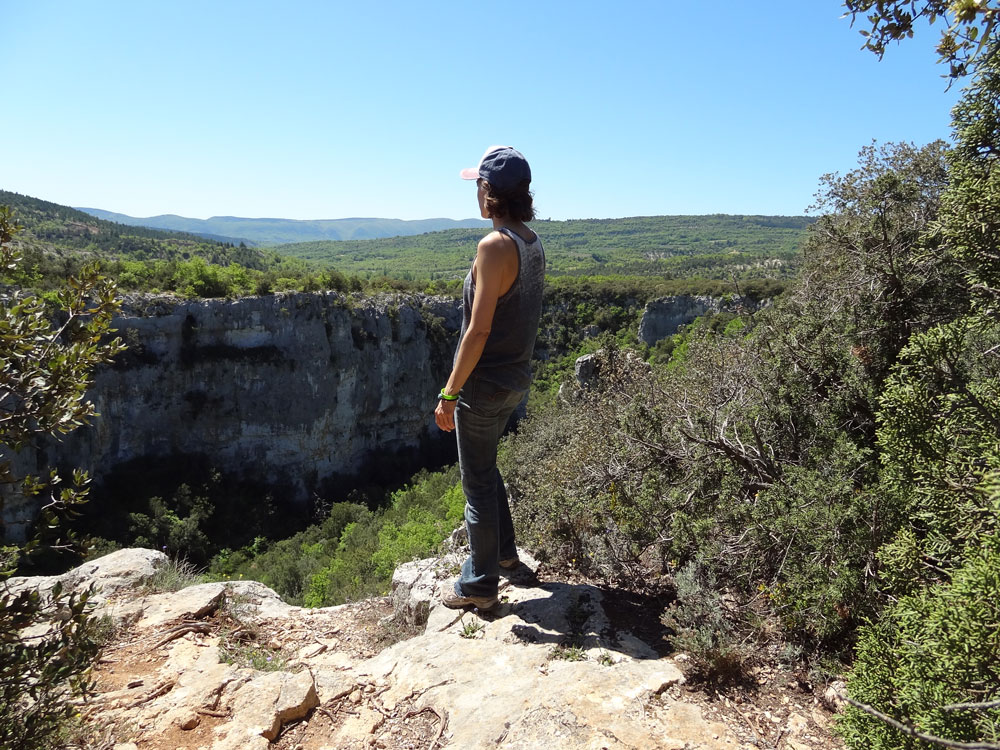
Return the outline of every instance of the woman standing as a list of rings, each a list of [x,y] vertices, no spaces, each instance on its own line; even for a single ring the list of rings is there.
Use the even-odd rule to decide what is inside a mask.
[[[456,429],[462,483],[466,500],[465,515],[471,552],[452,591],[443,596],[444,605],[452,608],[475,607],[491,610],[498,602],[499,568],[514,568],[518,562],[508,498],[496,461],[498,443],[511,413],[527,393],[531,377],[530,361],[540,318],[545,265],[544,251],[537,235],[524,224],[535,216],[530,189],[531,172],[525,157],[512,147],[496,146],[487,150],[477,168],[461,170],[462,179],[477,179],[480,215],[493,221],[494,230],[479,242],[475,259],[463,287],[463,324],[451,374],[441,393],[435,413],[436,424],[445,431]]]

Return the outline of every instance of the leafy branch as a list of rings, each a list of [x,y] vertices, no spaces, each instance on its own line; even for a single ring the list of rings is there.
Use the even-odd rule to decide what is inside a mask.
[[[850,705],[878,719],[907,736],[944,747],[962,750],[1000,750],[1000,744],[993,742],[967,742],[950,740],[921,732],[911,725],[900,721],[870,706],[843,695],[839,696]],[[957,704],[941,707],[945,711],[968,710],[986,710],[1000,706],[1000,700],[986,703],[971,703]]]

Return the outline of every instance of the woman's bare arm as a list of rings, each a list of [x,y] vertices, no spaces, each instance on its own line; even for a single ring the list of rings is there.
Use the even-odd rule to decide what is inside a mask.
[[[479,242],[474,268],[476,288],[469,325],[460,343],[452,372],[444,389],[450,396],[459,392],[478,363],[490,333],[496,306],[506,279],[509,275],[512,259],[516,261],[516,256],[510,255],[517,252],[514,242],[495,231]],[[454,429],[454,418],[455,402],[439,401],[435,414],[436,421],[441,430],[450,431]]]

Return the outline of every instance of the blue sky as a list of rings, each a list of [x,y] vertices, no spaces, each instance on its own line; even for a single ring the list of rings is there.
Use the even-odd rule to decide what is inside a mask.
[[[187,2],[0,0],[0,72],[4,104],[0,127],[0,188],[70,205],[97,207],[138,216],[171,213],[203,218],[213,215],[264,216],[305,219],[374,216],[406,219],[475,216],[475,188],[457,178],[460,168],[474,166],[488,144],[512,144],[524,152],[532,166],[539,217],[555,219],[714,213],[802,214],[811,203],[821,174],[851,169],[859,149],[874,139],[923,143],[949,136],[949,112],[960,86],[947,90],[932,48],[939,29],[926,30],[879,61],[865,50],[837,0],[594,2],[588,0],[491,3],[449,2]]]

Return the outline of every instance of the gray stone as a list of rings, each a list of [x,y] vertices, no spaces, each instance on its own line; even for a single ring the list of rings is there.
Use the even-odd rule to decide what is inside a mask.
[[[200,723],[200,715],[193,711],[188,710],[174,718],[174,723],[182,730],[189,731],[195,729]]]
[[[579,385],[586,386],[594,377],[597,371],[598,359],[596,355],[592,353],[583,356],[577,359],[574,366],[574,371],[575,377]]]
[[[611,354],[606,349],[600,349],[593,353],[582,356],[576,360],[574,369],[577,384],[570,393],[566,391],[563,384],[560,388],[558,395],[560,399],[568,400],[577,396],[585,389],[590,388],[593,384],[609,366]],[[624,367],[636,373],[649,372],[651,366],[641,358],[637,352],[627,350],[616,355],[614,362],[614,367]]]
[[[215,611],[222,601],[225,594],[226,585],[222,583],[210,583],[188,587],[178,591],[153,595],[144,600],[141,617],[137,627],[144,628],[154,628],[175,620],[183,618],[201,619]]]
[[[846,682],[838,679],[829,684],[821,696],[821,701],[826,709],[832,712],[840,711],[846,703],[843,696],[847,695]]]

